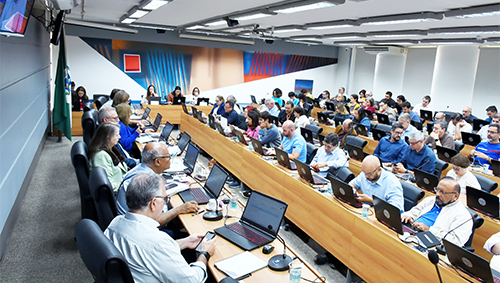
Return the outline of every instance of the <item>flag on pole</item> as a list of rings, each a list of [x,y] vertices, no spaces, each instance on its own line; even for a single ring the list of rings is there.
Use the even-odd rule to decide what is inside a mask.
[[[54,97],[53,122],[54,127],[58,129],[61,132],[71,141],[71,94],[70,90],[71,80],[69,73],[69,68],[66,61],[65,40],[64,30],[61,30],[61,35],[59,45],[59,53],[56,73]]]

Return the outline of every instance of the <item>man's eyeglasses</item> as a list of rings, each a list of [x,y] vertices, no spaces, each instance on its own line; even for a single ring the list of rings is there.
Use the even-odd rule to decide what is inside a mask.
[[[373,171],[369,173],[365,173],[365,176],[372,176],[380,167],[381,166],[378,167]]]
[[[422,141],[410,142],[412,141],[409,142],[411,146],[413,146],[419,143],[420,142]]]
[[[434,188],[434,192],[437,194],[440,193],[444,195],[445,194],[454,194],[457,192],[444,192],[444,191],[437,188]]]
[[[155,196],[155,198],[162,199],[167,203],[171,202],[170,201],[170,196],[166,195],[168,196]]]
[[[160,156],[155,158],[156,159],[167,158],[169,161],[171,158],[171,156]]]

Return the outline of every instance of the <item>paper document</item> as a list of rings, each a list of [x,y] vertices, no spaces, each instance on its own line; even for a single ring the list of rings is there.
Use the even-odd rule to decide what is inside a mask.
[[[177,172],[185,170],[187,168],[183,163],[183,159],[179,158],[174,158],[176,159],[171,159],[170,168],[164,171],[164,172],[169,173],[173,172]]]
[[[215,263],[215,266],[221,271],[227,275],[233,278],[238,278],[245,275],[256,271],[266,267],[268,263],[260,259],[249,251],[244,252],[236,255],[226,259],[220,261]]]

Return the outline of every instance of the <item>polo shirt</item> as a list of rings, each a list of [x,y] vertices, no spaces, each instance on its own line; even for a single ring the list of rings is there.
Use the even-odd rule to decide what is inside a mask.
[[[420,118],[418,114],[414,111],[412,111],[408,114],[410,114],[411,120],[416,122],[420,122]]]
[[[397,164],[401,161],[408,146],[404,140],[402,139],[396,142],[391,142],[390,136],[384,136],[379,142],[374,152],[374,156],[378,157],[384,162],[393,162]]]
[[[418,152],[414,150],[409,146],[408,146],[403,158],[401,162],[408,170],[412,170],[418,168],[423,171],[428,173],[433,174],[435,170],[437,158],[433,151],[428,146],[424,144],[423,148]]]
[[[406,139],[404,138],[408,136],[414,131],[419,131],[414,126],[410,124],[406,130],[405,129],[403,133],[402,134],[401,139]]]
[[[424,224],[428,227],[432,227],[434,224],[442,208],[435,204],[433,208],[429,211],[418,218],[415,222],[419,222]]]
[[[493,159],[499,160],[500,158],[500,143],[492,144],[488,141],[489,142],[482,142],[477,145],[475,149],[476,151],[481,152],[485,154]],[[475,162],[479,162],[481,165],[488,164],[490,163],[485,159],[475,157]],[[489,165],[489,169],[492,169],[491,165]]]
[[[301,162],[305,163],[307,158],[307,147],[305,139],[297,132],[296,131],[294,135],[290,140],[288,137],[284,137],[282,142],[283,148],[283,150],[289,154],[291,154],[294,152],[299,152],[300,154],[297,160],[301,161]]]

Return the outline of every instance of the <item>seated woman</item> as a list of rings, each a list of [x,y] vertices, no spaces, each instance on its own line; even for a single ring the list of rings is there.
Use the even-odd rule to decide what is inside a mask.
[[[360,104],[365,104],[365,103],[368,98],[366,96],[366,91],[367,90],[363,89],[361,91],[360,89],[358,96],[359,94],[359,100],[358,100]]]
[[[310,123],[309,119],[308,118],[305,114],[305,109],[299,106],[296,106],[294,109],[294,114],[296,118],[294,122],[296,131],[300,134],[300,128],[303,127],[304,127]]]
[[[350,119],[351,117],[346,107],[343,103],[336,103],[336,107],[335,116],[334,116],[335,118],[346,119]]]
[[[273,91],[273,100],[281,107],[285,106],[284,105],[284,100],[280,97],[282,97],[282,93],[281,89],[277,88],[276,87]]]
[[[120,128],[120,142],[123,148],[134,156],[139,158],[137,152],[132,152],[133,143],[139,135],[139,134],[143,132],[144,125],[139,121],[133,129],[129,127],[130,117],[132,113],[130,105],[124,103],[121,104],[116,106],[116,111],[120,120],[119,122]],[[147,129],[146,132],[154,132],[150,129]]]
[[[159,97],[159,96],[156,92],[156,90],[154,86],[152,85],[150,85],[147,90],[146,96],[143,96],[143,98],[141,102],[142,105],[146,105],[149,104],[148,98],[151,97]]]
[[[222,115],[224,112],[225,114],[225,106],[224,99],[221,95],[217,95],[215,99],[215,103],[213,108],[210,113],[210,115]]]
[[[125,158],[121,154],[115,146],[118,142],[120,138],[120,127],[118,124],[111,122],[103,122],[98,128],[89,145],[88,153],[89,159],[89,167],[91,170],[96,167],[102,167],[106,172],[109,180],[112,186],[113,191],[116,193],[125,173],[127,173],[127,167],[124,162]]]
[[[181,88],[178,86],[176,86],[173,92],[172,92],[168,95],[167,102],[168,104],[172,104],[176,98],[183,97],[184,97],[182,93],[181,92]]]
[[[88,96],[86,95],[86,91],[84,87],[83,86],[79,86],[76,90],[75,93],[76,94],[72,96],[72,111],[83,111],[84,104],[89,100]]]
[[[260,118],[259,112],[255,111],[251,111],[247,113],[247,123],[248,127],[245,133],[248,136],[253,138],[258,139],[260,129],[259,122],[259,116]]]
[[[455,179],[459,183],[461,191],[461,194],[466,194],[466,186],[468,186],[476,189],[481,190],[481,187],[477,179],[472,172],[468,170],[470,163],[469,159],[462,153],[458,153],[458,154],[451,158],[450,163],[453,169],[448,171],[447,175]]]
[[[353,93],[350,97],[350,103],[348,105],[350,113],[353,113],[354,110],[356,110],[361,107],[361,106],[358,101],[358,95],[354,94]]]
[[[365,100],[365,106],[364,104],[363,109],[367,112],[371,112],[372,118],[376,110],[374,106],[375,104],[374,100],[373,98],[369,98]]]
[[[371,123],[366,114],[365,110],[363,108],[359,108],[356,110],[354,110],[354,117],[353,122],[358,123],[362,125],[366,128],[367,133],[370,132]]]
[[[191,105],[196,105],[198,101],[198,99],[200,95],[200,91],[198,87],[194,87],[191,95],[186,96],[186,102],[190,104]]]

